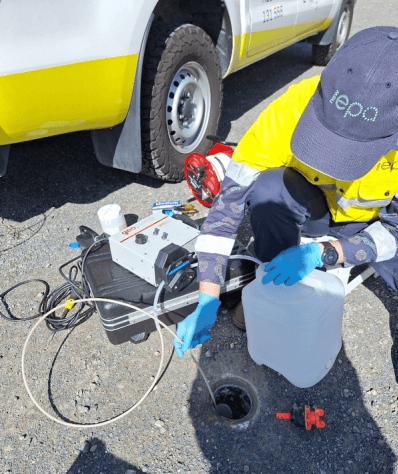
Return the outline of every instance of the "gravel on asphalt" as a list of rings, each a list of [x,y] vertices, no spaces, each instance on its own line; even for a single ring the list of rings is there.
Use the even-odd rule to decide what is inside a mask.
[[[24,340],[35,322],[11,323],[1,320],[0,361],[0,423],[2,435],[0,442],[0,473],[27,474],[239,473],[360,474],[398,473],[396,458],[398,450],[397,416],[398,408],[398,296],[379,278],[369,278],[346,298],[344,309],[343,346],[330,373],[314,387],[300,390],[272,369],[254,364],[247,352],[247,336],[231,323],[231,311],[221,307],[210,341],[194,351],[212,385],[230,377],[248,385],[256,403],[246,422],[232,424],[219,418],[211,406],[207,389],[196,368],[187,356],[181,360],[172,352],[172,337],[164,330],[166,368],[160,381],[142,406],[120,422],[102,428],[76,429],[61,426],[44,417],[30,400],[23,386],[20,361]],[[12,147],[7,175],[0,181],[0,247],[1,269],[0,292],[23,280],[34,278],[45,279],[54,288],[63,282],[57,267],[79,253],[67,245],[74,241],[81,224],[100,232],[96,211],[105,204],[116,203],[122,207],[129,224],[148,215],[153,201],[180,198],[185,202],[190,196],[186,183],[172,184],[103,167],[95,159],[89,133],[83,132],[19,144]],[[139,400],[153,379],[159,363],[160,343],[156,332],[143,344],[110,345],[96,312],[88,321],[72,330],[52,337],[43,324],[36,332],[28,349],[27,372],[30,388],[44,408],[62,419],[78,423],[94,423],[118,415]],[[220,134],[232,141],[238,140],[264,107],[289,86],[322,70],[310,64],[310,46],[302,43],[291,47],[227,78],[225,82],[225,99]],[[357,1],[352,32],[377,24],[389,24],[398,14],[396,1],[386,0],[381,9],[376,0]],[[326,428],[307,432],[274,417],[277,411],[290,411],[294,403],[318,406],[325,410]],[[35,314],[43,289],[37,282],[17,289],[6,298],[15,316],[24,317]],[[241,226],[238,238],[247,244],[252,233],[247,218]],[[207,215],[203,207],[197,217]]]

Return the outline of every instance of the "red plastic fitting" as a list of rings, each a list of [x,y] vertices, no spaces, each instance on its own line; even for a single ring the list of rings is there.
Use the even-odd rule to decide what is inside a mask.
[[[306,430],[310,430],[313,424],[314,425],[320,429],[324,428],[326,425],[324,421],[320,420],[320,416],[324,416],[324,410],[317,408],[316,407],[312,413],[311,411],[311,407],[307,406],[305,406],[305,426]]]
[[[320,417],[324,416],[324,409],[315,408],[312,412],[310,406],[306,406],[300,407],[295,404],[291,412],[290,413],[284,412],[279,412],[275,414],[277,419],[289,420],[299,427],[303,427],[307,430],[311,430],[312,425],[319,429],[325,428],[326,424]]]
[[[276,413],[276,415],[277,420],[278,419],[282,419],[289,420],[291,419],[291,417],[290,413],[286,413],[280,412]]]

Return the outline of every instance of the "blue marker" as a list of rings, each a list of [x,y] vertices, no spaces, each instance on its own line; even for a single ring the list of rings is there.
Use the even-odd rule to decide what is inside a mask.
[[[181,200],[175,200],[171,201],[162,201],[156,202],[152,204],[152,210],[155,210],[168,209],[176,207],[181,206]]]

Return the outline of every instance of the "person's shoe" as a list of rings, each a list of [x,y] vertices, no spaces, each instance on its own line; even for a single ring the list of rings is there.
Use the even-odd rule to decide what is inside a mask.
[[[246,328],[244,316],[243,305],[240,301],[234,310],[234,311],[232,315],[232,321],[236,327],[237,327],[243,331],[246,331]]]

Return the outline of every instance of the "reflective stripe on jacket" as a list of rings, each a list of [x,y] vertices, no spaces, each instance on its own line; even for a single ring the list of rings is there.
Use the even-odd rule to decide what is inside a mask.
[[[311,183],[320,187],[325,195],[334,222],[363,221],[369,221],[378,217],[379,209],[388,205],[398,192],[398,152],[393,151],[382,157],[366,175],[356,181],[339,181],[321,173],[303,164],[293,156],[290,146],[290,141],[296,125],[307,104],[314,93],[319,82],[320,76],[315,76],[290,87],[287,92],[273,102],[264,110],[239,143],[233,155],[233,159],[259,171],[284,166],[293,168],[299,172]]]

